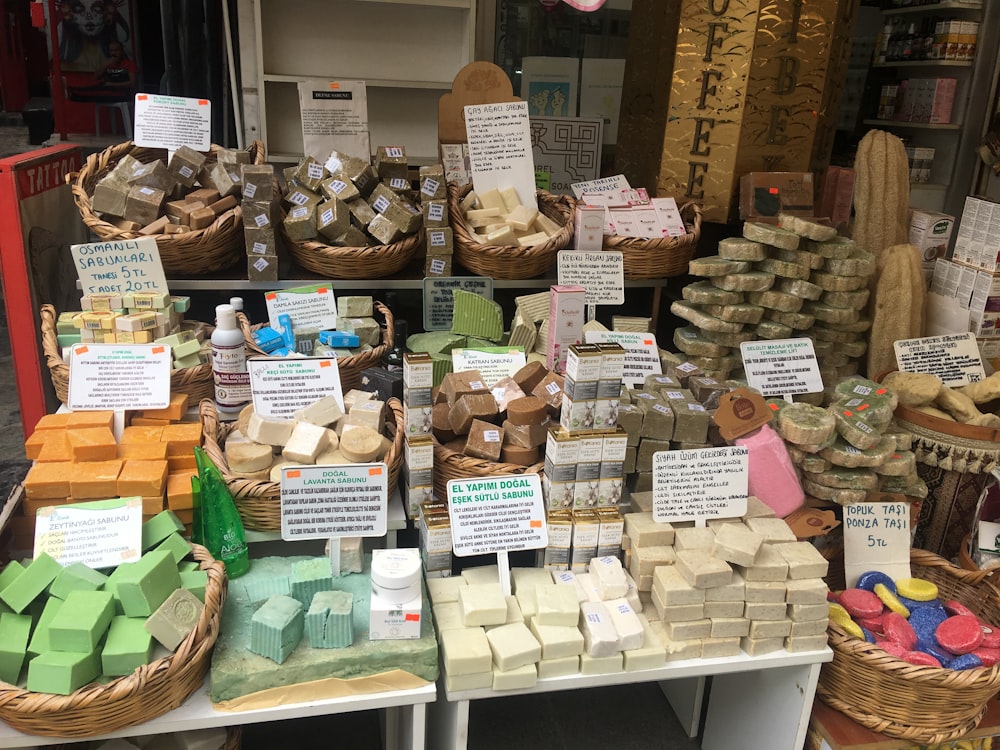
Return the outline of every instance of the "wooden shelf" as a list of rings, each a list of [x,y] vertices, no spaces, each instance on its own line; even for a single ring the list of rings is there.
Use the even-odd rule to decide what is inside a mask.
[[[395,79],[365,79],[366,87],[389,88],[410,88],[440,90],[450,90],[453,85],[453,81],[442,81]],[[303,81],[314,79],[318,76],[300,76],[264,73],[263,81],[296,84]],[[368,0],[374,2],[380,0]]]
[[[871,66],[877,68],[919,67],[953,67],[964,68],[973,66],[973,61],[949,60],[917,60],[913,61],[877,62]]]
[[[954,0],[946,0],[942,2],[930,4],[908,6],[890,9],[883,9],[881,12],[883,16],[891,16],[938,12],[943,10],[952,11],[959,10],[982,11],[982,3],[968,3],[958,2]]]
[[[953,123],[945,124],[919,123],[892,120],[864,119],[863,124],[889,128],[898,128],[949,131],[956,131],[961,129],[962,125]]]

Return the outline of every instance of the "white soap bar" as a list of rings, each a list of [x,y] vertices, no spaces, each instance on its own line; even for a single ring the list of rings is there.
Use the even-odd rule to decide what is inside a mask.
[[[464,578],[457,576],[450,576],[442,578],[428,578],[426,582],[428,592],[433,604],[458,601],[458,589],[463,586],[467,585]]]
[[[571,571],[552,570],[551,574],[553,582],[559,585],[566,585],[572,587],[577,597],[577,601],[581,603],[588,600],[587,594],[584,588],[578,579],[578,574]]]
[[[486,633],[493,656],[495,670],[506,671],[514,670],[520,667],[537,662],[541,657],[541,645],[531,632],[527,626],[522,623],[514,623],[494,628]]]
[[[652,592],[658,595],[663,605],[667,606],[697,604],[702,604],[706,599],[706,590],[696,588],[689,583],[684,578],[675,566],[665,566],[655,569]]]
[[[829,624],[829,619],[825,620],[818,620],[797,622],[793,622],[791,628],[789,635],[791,637],[798,637],[815,636],[825,633]]]
[[[670,621],[677,622],[699,620],[706,617],[704,610],[706,604],[696,604],[664,605],[660,600],[658,596],[654,590],[653,595],[653,601],[654,607],[660,619],[666,622]]]
[[[514,623],[524,623],[524,617],[516,598],[513,594],[505,597],[507,605],[507,616],[505,622],[500,625],[496,625],[486,626],[487,633],[492,628]]]
[[[524,586],[515,594],[522,613],[525,618],[533,618],[537,612],[537,586]]]
[[[702,616],[710,618],[723,618],[742,617],[744,612],[745,605],[745,601],[727,601],[723,602],[705,602]]]
[[[493,690],[500,691],[505,690],[528,689],[533,688],[537,682],[537,668],[533,662],[511,670],[493,670]]]
[[[677,561],[674,566],[687,582],[696,588],[706,589],[715,586],[720,586],[731,582],[733,571],[729,564],[712,556],[708,550],[703,548],[677,550]]]
[[[803,622],[817,620],[823,620],[828,618],[828,606],[825,604],[792,604],[787,606],[788,616],[793,622]],[[826,614],[822,611],[826,608]]]
[[[446,673],[456,675],[473,674],[490,670],[492,663],[492,653],[485,631],[481,628],[474,628],[454,629],[441,632],[439,636]]]
[[[602,602],[585,602],[580,605],[581,609],[580,628],[584,637],[586,655],[593,657],[606,657],[620,652],[617,633],[609,613]]]
[[[750,629],[748,636],[752,638],[767,638],[784,637],[790,634],[792,622],[786,619],[784,620],[763,620],[751,621]]]
[[[478,203],[485,209],[495,209],[498,215],[506,212],[506,205],[501,194],[498,189],[493,188],[478,195]]]
[[[515,567],[511,569],[511,580],[513,593],[517,593],[522,586],[534,586],[540,584],[549,584],[553,583],[553,571],[543,568]]]
[[[632,574],[638,577],[652,575],[656,567],[663,565],[672,565],[675,561],[675,549],[671,546],[648,546],[644,547],[636,547],[631,550],[631,560],[629,568]]]
[[[585,653],[580,656],[580,673],[588,675],[610,674],[622,671],[623,663],[622,653],[618,651],[614,653],[603,656],[595,656]]]
[[[667,634],[671,640],[680,641],[699,639],[710,637],[711,629],[711,620],[704,618],[699,620],[679,621],[664,621],[665,629]]]
[[[272,445],[262,444],[250,441],[227,443],[225,450],[225,457],[230,469],[234,472],[251,473],[265,470],[269,471],[274,457]]]
[[[496,564],[495,565],[481,566],[465,568],[461,571],[461,576],[468,584],[489,583],[499,583],[499,570]]]
[[[576,627],[579,620],[579,602],[574,589],[549,582],[535,586],[535,590],[537,606],[535,615],[533,619],[541,625],[562,626]]]
[[[385,439],[379,432],[369,426],[347,423],[342,425],[343,428],[340,435],[340,451],[351,463],[366,463],[376,460],[384,451]]]
[[[537,663],[538,678],[541,679],[564,676],[578,673],[580,666],[580,656],[570,656],[558,659],[543,659]]]
[[[522,235],[518,239],[518,245],[522,247],[528,247],[546,242],[549,237],[545,232],[539,232],[535,233]]]
[[[472,690],[488,689],[492,688],[494,673],[491,668],[489,671],[466,675],[453,675],[449,673],[445,673],[445,678],[446,690],[454,692]]]
[[[451,629],[460,629],[465,628],[463,613],[460,605],[456,602],[444,602],[433,605],[432,610],[436,626],[439,633]]]
[[[359,390],[361,389],[351,389],[343,398],[345,413],[349,413],[350,410],[355,404],[373,399],[375,396],[374,392]]]
[[[770,603],[781,602],[785,601],[787,593],[786,588],[786,582],[782,581],[747,581],[745,585],[745,600],[749,602],[762,603],[766,602]],[[823,602],[825,605],[825,593]]]
[[[757,656],[775,652],[784,648],[784,638],[754,638],[744,637],[740,639],[740,648],[750,656]]]
[[[556,222],[540,212],[539,213],[535,220],[535,227],[546,234],[548,237],[552,237],[560,232],[562,228]]]
[[[669,523],[660,523],[655,521],[651,512],[643,512],[641,513],[628,513],[624,514],[625,524],[625,532],[629,537],[633,546],[639,547],[646,546],[670,546],[674,544],[675,534],[675,527]]]
[[[305,464],[313,464],[316,458],[329,444],[328,431],[323,427],[305,422],[296,422],[291,434],[282,451],[282,456],[289,461],[295,461]]]
[[[787,576],[788,564],[778,552],[776,548],[783,545],[779,544],[764,543],[758,552],[753,565],[748,567],[737,566],[737,570],[747,582],[754,581],[761,581],[784,582]]]
[[[801,579],[785,581],[786,595],[786,603],[791,604],[811,604],[826,603],[829,590],[825,582],[819,578],[805,578]]]
[[[740,652],[740,637],[710,637],[702,640],[702,645],[701,658],[723,658],[738,655]]]
[[[699,658],[701,653],[701,640],[677,641],[671,639],[667,633],[665,624],[661,621],[651,620],[649,624],[650,631],[656,636],[666,652],[666,658],[668,662],[695,658]]]
[[[593,601],[598,602],[602,601],[600,593],[597,588],[595,578],[589,573],[576,573],[577,581],[586,594],[586,601]]]
[[[487,227],[486,238],[486,243],[492,245],[501,246],[518,245],[518,239],[513,226],[508,224],[504,224],[497,228],[491,231]]]
[[[709,618],[711,621],[711,626],[710,637],[715,638],[740,637],[748,635],[749,631],[750,623],[749,619],[742,617],[733,617],[729,618]]]
[[[626,581],[629,587],[627,592],[625,598],[636,613],[641,613],[643,610],[643,605],[639,595],[639,589],[637,583],[628,572],[625,572]],[[648,577],[652,580],[652,574]]]
[[[515,229],[519,231],[526,232],[532,227],[538,214],[537,210],[531,207],[519,204],[507,213],[507,222]]]
[[[783,519],[770,517],[754,517],[747,518],[743,521],[750,530],[764,537],[765,542],[772,543],[777,543],[796,542],[797,538],[794,533],[788,525]]]
[[[754,620],[780,620],[785,619],[787,614],[786,607],[783,603],[759,602],[747,602],[745,605],[744,616]]]
[[[584,651],[584,637],[577,626],[545,625],[539,625],[536,618],[531,621],[529,628],[541,646],[541,660],[548,660],[576,656]]]
[[[747,509],[743,517],[744,522],[749,518],[760,517],[774,517],[775,514],[772,508],[755,496],[748,496]]]
[[[787,577],[792,580],[801,579],[822,578],[828,573],[828,560],[809,542],[796,542],[775,545],[776,549],[788,565]]]
[[[291,437],[295,423],[291,421],[261,417],[254,411],[250,416],[247,426],[247,437],[256,442],[276,446],[285,446]]]
[[[521,205],[521,202],[516,189],[512,186],[507,186],[500,189],[499,192],[503,201],[505,212],[510,213],[514,211],[514,209]]]
[[[348,414],[348,423],[351,424],[367,427],[381,434],[384,428],[385,422],[385,402],[373,399],[366,401],[357,403],[352,406]]]
[[[468,627],[472,626],[501,625],[506,622],[507,612],[507,602],[498,583],[482,583],[467,585],[458,589],[458,602],[462,609],[463,623]]]
[[[705,589],[705,603],[713,601],[744,601],[746,597],[745,595],[746,583],[739,573],[733,572],[731,581],[729,583]]]
[[[785,649],[791,653],[820,650],[827,646],[827,634],[822,635],[795,637],[789,637],[785,639]]]
[[[758,551],[764,540],[763,535],[752,531],[741,523],[739,524],[725,524],[717,528],[711,550],[716,557],[737,565],[751,566]]]
[[[675,531],[675,537],[674,546],[676,550],[695,549],[701,549],[710,550],[715,538],[715,531],[707,526],[704,527],[677,528]]]
[[[662,667],[666,660],[666,652],[660,640],[651,630],[649,622],[645,616],[637,614],[643,630],[643,639],[640,647],[623,651],[623,667],[625,671],[637,671]]]
[[[294,412],[294,419],[325,427],[335,422],[345,415],[334,395],[327,395],[300,410]]]
[[[616,557],[607,555],[605,556],[592,558],[589,565],[589,572],[603,601],[622,598],[628,593],[628,583],[625,577],[625,573],[620,560]]]
[[[638,648],[642,646],[643,632],[642,625],[636,613],[623,597],[606,602],[606,606],[618,636],[620,650],[628,650]]]

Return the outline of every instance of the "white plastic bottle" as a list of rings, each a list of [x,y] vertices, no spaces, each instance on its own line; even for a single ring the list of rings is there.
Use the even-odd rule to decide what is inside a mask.
[[[216,306],[216,327],[211,336],[213,356],[213,375],[215,391],[215,399],[220,418],[231,420],[236,418],[241,410],[251,399],[249,375],[246,364],[245,343],[244,336],[237,323],[236,312],[233,306],[228,303]]]

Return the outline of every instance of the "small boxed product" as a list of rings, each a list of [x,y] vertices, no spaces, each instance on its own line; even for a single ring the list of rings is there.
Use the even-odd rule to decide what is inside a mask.
[[[582,252],[601,251],[603,246],[605,208],[601,206],[593,206],[581,204],[577,205],[575,215],[574,250]]]
[[[570,346],[582,341],[586,292],[583,286],[576,285],[553,285],[550,289],[550,304],[548,326],[548,339],[546,343],[546,367],[561,374],[565,367],[567,353]]]
[[[746,219],[757,217],[775,217],[780,213],[802,216],[814,216],[814,192],[813,175],[809,172],[752,172],[740,177],[740,204],[741,218]]]

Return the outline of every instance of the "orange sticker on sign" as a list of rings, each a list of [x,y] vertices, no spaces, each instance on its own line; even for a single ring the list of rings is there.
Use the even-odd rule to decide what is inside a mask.
[[[536,519],[537,520],[531,520],[530,523],[530,528],[535,529],[540,528],[542,527],[542,523],[541,521]]]
[[[410,613],[405,615],[405,621],[412,622],[420,622],[420,613]]]
[[[165,347],[163,346],[157,346],[152,349],[152,353],[157,354],[161,354],[165,351]]]
[[[321,361],[319,365],[321,369],[322,368],[330,367],[333,363],[329,361]]]
[[[382,468],[380,465],[375,467],[370,467],[368,473],[369,476],[378,476],[382,474]]]
[[[288,470],[286,476],[289,478],[298,478],[302,475],[300,470]]]
[[[88,352],[89,351],[88,347],[84,346],[82,346],[75,349],[74,352],[78,354],[84,354]]]

